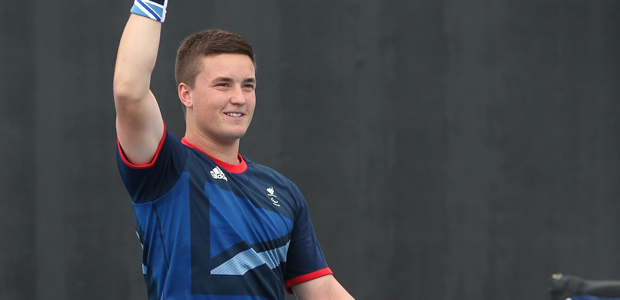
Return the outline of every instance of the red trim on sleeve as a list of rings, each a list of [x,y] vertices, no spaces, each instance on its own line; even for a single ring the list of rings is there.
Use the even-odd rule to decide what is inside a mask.
[[[243,173],[248,168],[246,163],[240,154],[237,154],[238,158],[241,162],[238,164],[231,164],[220,160],[208,154],[190,142],[184,137],[181,140],[182,143],[187,146],[195,149],[201,152],[210,158],[218,165],[222,167],[230,173]]]
[[[164,122],[164,128],[163,135],[161,139],[156,152],[151,162],[147,164],[140,165],[132,164],[132,163],[128,161],[120,144],[118,137],[117,138],[117,143],[120,155],[123,162],[129,167],[135,169],[146,169],[152,167],[156,161],[157,158],[165,140],[166,136],[166,127]]]
[[[329,268],[326,268],[319,270],[303,275],[293,278],[285,282],[285,288],[288,294],[294,294],[292,290],[292,286],[298,284],[305,282],[324,276],[333,274],[332,270]]]

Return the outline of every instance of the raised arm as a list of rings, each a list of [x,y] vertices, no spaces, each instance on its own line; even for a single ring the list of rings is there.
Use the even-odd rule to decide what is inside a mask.
[[[115,69],[113,87],[114,97],[117,116],[116,121],[117,135],[125,156],[132,164],[140,165],[150,163],[154,157],[163,134],[164,127],[162,118],[157,101],[150,89],[151,74],[155,65],[159,44],[162,22],[132,13],[122,35],[118,51]]]

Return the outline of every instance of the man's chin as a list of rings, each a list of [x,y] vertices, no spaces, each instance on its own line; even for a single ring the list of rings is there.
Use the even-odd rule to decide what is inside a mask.
[[[225,135],[221,137],[223,142],[230,144],[236,143],[237,142],[244,136],[246,131],[242,131],[244,132],[232,132]]]

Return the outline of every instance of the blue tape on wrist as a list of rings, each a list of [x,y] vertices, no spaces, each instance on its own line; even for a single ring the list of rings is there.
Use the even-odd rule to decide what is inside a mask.
[[[131,13],[143,16],[160,22],[164,22],[166,12],[166,8],[167,0],[155,0],[158,2],[146,0],[135,0],[132,8],[131,9]]]

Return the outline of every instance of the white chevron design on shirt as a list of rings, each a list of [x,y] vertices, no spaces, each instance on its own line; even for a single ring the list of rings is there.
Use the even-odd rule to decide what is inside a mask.
[[[278,248],[261,252],[257,252],[252,248],[241,252],[222,264],[211,270],[211,275],[243,275],[250,270],[251,270],[266,263],[269,268],[273,269],[279,266],[281,262],[286,262],[287,254],[290,241],[285,245]]]

